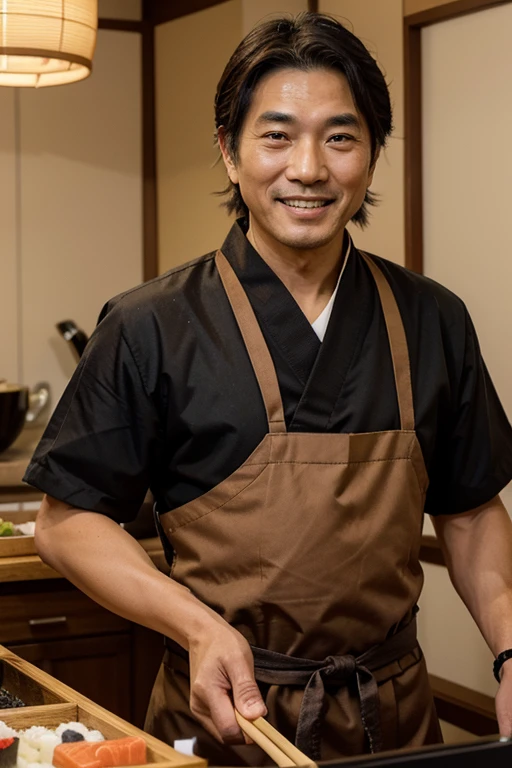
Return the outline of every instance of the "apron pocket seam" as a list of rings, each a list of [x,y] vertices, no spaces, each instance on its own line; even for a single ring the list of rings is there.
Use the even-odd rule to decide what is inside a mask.
[[[265,470],[270,465],[266,464],[262,464],[262,469],[242,488],[233,495],[216,505],[190,520],[187,520],[173,527],[169,527],[169,531],[171,534],[187,526],[197,522],[213,512],[221,509],[227,504],[231,502],[244,492],[257,480],[261,477]],[[193,504],[194,500],[190,503]]]

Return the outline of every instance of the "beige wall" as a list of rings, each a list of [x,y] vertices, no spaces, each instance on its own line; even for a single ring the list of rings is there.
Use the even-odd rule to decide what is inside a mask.
[[[15,195],[17,166],[16,158],[15,101],[17,95],[14,89],[0,88],[0,113],[2,117],[0,121],[0,229],[2,240],[0,260],[0,379],[4,378],[10,381],[19,381],[19,332],[17,298],[18,287],[17,264],[17,249],[18,245]]]
[[[54,404],[76,366],[70,349],[54,328],[56,322],[71,318],[91,334],[103,303],[113,295],[142,281],[141,119],[140,98],[140,36],[121,32],[99,31],[93,76],[79,84],[45,89],[1,90],[2,116],[0,135],[2,248],[9,261],[9,290],[2,283],[1,319],[9,306],[10,334],[2,328],[2,357],[7,343],[8,377],[31,387],[42,379],[50,382]],[[13,121],[10,100],[19,99],[19,120]],[[14,214],[19,225],[19,232],[11,226]],[[19,352],[16,357],[14,338]]]
[[[509,139],[512,132],[512,105],[499,95],[508,92],[508,74],[512,69],[508,30],[512,29],[512,2],[505,5],[430,26],[422,31],[425,273],[450,288],[465,301],[476,325],[483,354],[508,415],[512,420],[512,360],[509,352],[512,340],[512,313],[510,302],[512,236],[509,224],[510,179],[512,172],[512,152]],[[432,672],[493,696],[497,687],[491,673],[492,655],[451,586],[445,569],[429,565],[426,570],[426,585],[420,604],[420,636]],[[512,513],[512,486],[501,495]]]
[[[500,97],[509,90],[508,74],[512,69],[512,56],[508,42],[512,21],[512,2],[429,27],[422,31],[423,70],[424,198],[425,272],[456,292],[467,304],[477,329],[483,354],[508,416],[512,421],[512,356],[502,353],[512,345],[512,314],[509,297],[512,280],[512,237],[509,224],[510,178],[512,173],[512,152],[510,148],[510,136],[512,132],[512,108],[510,100]],[[484,135],[474,112],[484,116],[491,133]],[[512,486],[503,492],[504,500],[512,514]],[[485,259],[486,275],[482,280],[482,255]]]
[[[363,3],[358,0],[320,0],[319,10],[336,16],[360,37],[379,63],[390,89],[393,108],[395,129],[387,148],[380,157],[371,190],[382,196],[378,207],[371,209],[371,223],[365,231],[351,225],[351,231],[358,246],[401,264],[405,262],[404,221],[404,189],[403,90],[403,60],[402,25],[403,17],[402,0],[367,0]]]
[[[229,227],[229,220],[214,192],[227,186],[224,170],[220,163],[213,167],[219,152],[213,148],[214,118],[214,99],[217,82],[231,53],[241,39],[242,17],[241,0],[231,0],[214,7],[156,27],[156,74],[159,246],[160,272],[212,250],[221,244]]]
[[[214,249],[222,244],[232,221],[215,192],[227,187],[227,176],[222,162],[217,162],[219,154],[213,145],[214,121],[214,100],[217,83],[230,56],[245,34],[261,19],[277,13],[297,13],[307,8],[307,0],[231,0],[219,5],[158,26],[156,30],[156,80],[159,246],[159,272],[164,271]]]

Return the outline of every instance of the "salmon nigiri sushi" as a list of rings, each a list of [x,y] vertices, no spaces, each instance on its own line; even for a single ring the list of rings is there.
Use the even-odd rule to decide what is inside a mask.
[[[83,741],[59,744],[54,750],[53,761],[54,768],[115,768],[119,766],[126,766],[146,764],[146,744],[143,738],[136,736],[130,736],[123,738],[98,742],[89,742]]]

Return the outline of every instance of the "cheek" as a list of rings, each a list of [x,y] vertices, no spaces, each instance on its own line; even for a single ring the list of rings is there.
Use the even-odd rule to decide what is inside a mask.
[[[240,185],[262,184],[271,182],[282,173],[285,165],[284,153],[275,153],[262,151],[255,149],[248,155],[240,157],[239,169]]]
[[[345,185],[355,190],[367,186],[369,177],[368,175],[369,165],[366,161],[362,161],[359,159],[354,159],[344,165],[338,177],[342,182]]]

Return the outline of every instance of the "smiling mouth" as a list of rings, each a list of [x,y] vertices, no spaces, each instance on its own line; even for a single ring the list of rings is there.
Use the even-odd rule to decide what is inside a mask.
[[[304,200],[282,199],[278,199],[278,201],[289,207],[300,208],[308,208],[308,209],[325,207],[329,205],[334,201],[330,200]]]

